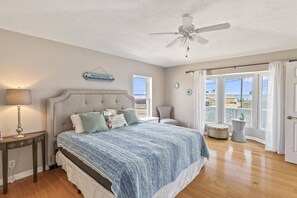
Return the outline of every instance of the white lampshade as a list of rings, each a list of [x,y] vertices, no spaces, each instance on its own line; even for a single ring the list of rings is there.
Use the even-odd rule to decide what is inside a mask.
[[[31,95],[31,90],[29,89],[7,89],[6,92],[6,104],[9,105],[28,105],[32,104]]]

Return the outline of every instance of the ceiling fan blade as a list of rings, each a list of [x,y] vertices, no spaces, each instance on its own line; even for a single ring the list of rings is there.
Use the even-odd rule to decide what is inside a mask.
[[[197,42],[203,45],[209,42],[206,38],[205,40],[204,38],[197,35],[194,36],[196,37],[194,37]]]
[[[168,44],[166,47],[167,48],[171,47],[175,44],[180,40],[184,37],[183,36],[179,36],[181,37],[178,37]]]
[[[195,30],[196,33],[207,32],[211,31],[222,30],[230,28],[231,25],[228,23],[222,23],[224,24],[220,24],[209,26],[196,29]]]
[[[180,39],[181,43],[185,43],[186,41],[186,37],[183,37]]]
[[[184,30],[186,28],[188,28],[192,26],[193,18],[193,17],[188,14],[186,14],[182,16],[182,21]]]
[[[147,35],[177,35],[180,33],[178,32],[163,32],[159,33],[150,33]]]

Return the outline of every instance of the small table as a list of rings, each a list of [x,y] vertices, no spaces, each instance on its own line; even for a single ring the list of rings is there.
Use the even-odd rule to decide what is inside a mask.
[[[246,122],[245,120],[233,119],[232,122],[233,129],[232,136],[232,141],[243,143],[246,142],[245,132],[245,128]]]
[[[22,138],[16,138],[13,136],[4,137],[0,142],[0,150],[2,150],[2,156],[3,186],[3,194],[6,194],[8,191],[8,150],[27,146],[32,145],[33,165],[33,179],[34,183],[37,182],[37,143],[41,141],[42,147],[42,159],[43,171],[45,171],[45,138],[46,132],[44,131],[38,131],[40,132],[36,132],[24,134],[26,136]]]
[[[142,122],[157,123],[159,122],[159,117],[141,117],[140,120]]]

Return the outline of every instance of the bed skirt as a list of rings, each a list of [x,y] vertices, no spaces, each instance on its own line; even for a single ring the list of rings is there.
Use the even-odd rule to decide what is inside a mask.
[[[64,155],[59,150],[56,155],[56,160],[58,165],[62,167],[66,172],[69,181],[76,185],[81,192],[85,198],[115,198],[115,195],[109,191],[101,185],[90,176],[83,171]],[[159,190],[154,194],[153,198],[173,198],[189,184],[199,173],[201,169],[204,165],[208,159],[201,157],[198,161],[192,164],[187,168],[183,170],[175,181],[168,184]]]

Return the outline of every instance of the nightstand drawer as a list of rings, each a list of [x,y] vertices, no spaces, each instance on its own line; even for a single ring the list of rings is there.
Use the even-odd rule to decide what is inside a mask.
[[[15,142],[7,143],[7,148],[10,149],[22,147],[30,145],[33,143],[33,139],[26,139],[28,140],[23,140]]]
[[[36,142],[40,142],[40,141],[44,140],[44,136],[43,135],[41,136],[36,137]]]

